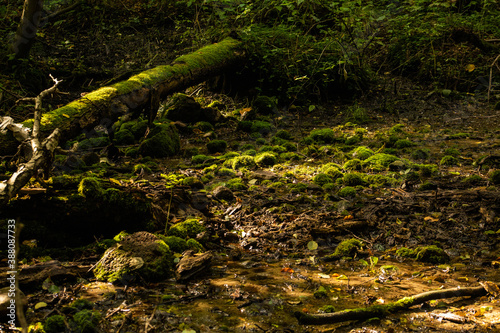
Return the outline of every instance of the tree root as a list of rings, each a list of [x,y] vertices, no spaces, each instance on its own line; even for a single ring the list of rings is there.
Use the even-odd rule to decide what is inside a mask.
[[[294,313],[300,324],[309,324],[316,325],[337,323],[346,321],[357,320],[364,320],[376,317],[383,317],[388,314],[407,309],[415,305],[421,304],[427,301],[448,298],[469,296],[474,297],[482,296],[487,294],[486,289],[482,286],[476,287],[458,288],[431,291],[400,299],[400,300],[383,305],[374,305],[366,308],[350,309],[334,313],[318,314],[308,314],[301,312]]]

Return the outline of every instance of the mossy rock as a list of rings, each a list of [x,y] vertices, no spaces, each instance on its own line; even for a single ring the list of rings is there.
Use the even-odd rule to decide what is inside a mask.
[[[492,172],[491,172],[490,176],[490,180],[493,184],[498,185],[500,184],[500,170],[496,170]]]
[[[259,167],[263,167],[272,166],[275,164],[276,164],[277,160],[276,156],[272,153],[268,152],[263,152],[265,153],[261,153],[255,157],[255,162]]]
[[[223,140],[213,140],[209,142],[208,142],[206,146],[208,151],[212,154],[217,153],[222,153],[226,150],[227,146],[227,142]]]
[[[258,133],[265,137],[266,136],[272,131],[272,126],[269,122],[258,120],[256,120],[252,122],[251,128],[251,132],[254,133]]]
[[[158,281],[170,277],[173,260],[172,254],[168,246],[159,237],[147,232],[137,232],[123,238],[117,245],[107,250],[94,268],[93,273],[98,280],[112,282],[120,281],[124,283],[128,283],[135,278],[139,277],[147,281]]]
[[[442,264],[448,262],[450,259],[448,255],[446,254],[444,250],[434,245],[430,245],[432,246],[418,247],[414,249],[411,249],[404,247],[401,248],[396,251],[396,255],[403,257],[412,258],[422,262],[426,262],[434,264]]]
[[[413,151],[412,150],[411,157],[412,159],[417,160],[424,160],[428,159],[430,154],[428,149],[417,149]]]
[[[269,115],[273,114],[277,112],[277,107],[276,103],[273,98],[266,96],[263,95],[259,96],[254,100],[252,104],[252,108],[259,114],[265,115]]]
[[[65,317],[62,315],[52,315],[45,320],[44,325],[44,331],[47,333],[56,333],[65,332],[66,330]]]
[[[127,145],[132,144],[135,142],[135,138],[133,134],[130,130],[126,129],[116,132],[114,135],[113,141],[115,145]]]
[[[314,142],[322,144],[325,144],[337,142],[339,139],[337,136],[335,131],[331,129],[327,128],[323,129],[316,129],[311,131],[309,135],[309,139],[310,137]]]
[[[203,183],[199,178],[195,177],[187,177],[182,180],[182,185],[188,186],[194,189],[202,189],[204,188],[204,184]]]
[[[449,155],[447,155],[443,157],[440,162],[440,165],[449,166],[454,166],[458,164],[458,160],[456,157]]]
[[[351,152],[351,156],[360,160],[365,160],[375,154],[374,153],[370,148],[363,146],[361,146],[356,148]]]
[[[166,106],[165,112],[159,116],[162,119],[168,119],[174,121],[179,121],[187,123],[195,123],[202,120],[202,109],[200,104],[192,97],[181,93],[177,93],[172,96],[169,102]]]
[[[348,239],[341,242],[336,248],[333,254],[329,255],[324,258],[326,260],[334,260],[339,259],[345,257],[354,257],[362,248],[364,244],[359,240],[354,238],[350,239]]]
[[[205,247],[204,249],[203,245],[193,238],[191,238],[187,240],[187,244],[188,248],[194,250],[199,253],[199,252],[203,252],[205,251]]]
[[[344,163],[343,168],[344,170],[351,171],[355,171],[353,170],[359,171],[362,169],[363,165],[362,161],[360,159],[354,158]]]
[[[171,156],[177,154],[180,149],[180,139],[177,131],[173,125],[167,124],[161,124],[155,126],[148,135],[146,139],[141,144],[139,147],[139,153],[144,156],[149,156],[158,158]]]
[[[359,185],[364,186],[366,185],[366,181],[365,181],[360,173],[345,173],[343,177],[343,183],[347,186],[357,186]]]
[[[411,147],[415,145],[413,142],[407,139],[398,139],[394,144],[393,146],[398,149],[402,149]]]
[[[253,156],[243,155],[244,156],[239,156],[232,159],[231,160],[231,165],[233,169],[247,168],[248,169],[254,168],[256,165],[255,161]]]
[[[88,199],[95,199],[100,198],[103,194],[103,190],[101,186],[100,181],[98,178],[94,177],[86,177],[81,180],[78,187],[78,193]]]
[[[94,137],[96,138],[91,138],[83,140],[78,143],[78,150],[86,150],[94,148],[100,148],[108,146],[110,143],[110,141],[108,137]]]
[[[293,137],[289,131],[281,129],[276,132],[275,137],[280,138],[286,140],[292,140],[293,138]]]
[[[389,168],[390,164],[400,159],[394,155],[382,153],[378,153],[368,158],[364,161],[363,165],[365,168],[374,169],[385,169]]]
[[[133,125],[129,129],[132,134],[134,135],[135,139],[139,139],[143,137],[144,137],[148,127],[148,121],[146,120],[139,120],[141,119],[134,121]]]
[[[186,240],[180,237],[174,236],[170,236],[158,235],[158,237],[162,239],[169,247],[171,251],[177,253],[181,253],[188,249],[189,248]]]
[[[244,184],[241,178],[234,178],[227,181],[226,186],[229,189],[235,191],[243,191],[247,189],[248,188],[246,184]]]
[[[201,164],[215,160],[215,158],[214,157],[201,154],[197,154],[199,155],[192,156],[191,159],[192,164],[199,165],[197,164]]]
[[[168,233],[167,231],[168,236],[176,236],[182,238],[195,238],[200,233],[206,231],[206,228],[196,219],[188,219],[184,221],[176,224],[175,224],[169,228]]]
[[[339,196],[344,198],[351,197],[355,197],[357,193],[356,189],[354,187],[350,186],[345,186],[345,187],[340,190],[339,190],[338,194]]]
[[[101,315],[99,312],[86,309],[78,312],[74,315],[72,320],[70,323],[71,331],[75,332],[86,333],[91,333],[98,332],[98,324],[101,319]]]
[[[313,182],[318,185],[321,186],[322,186],[328,183],[332,183],[333,182],[333,178],[328,175],[324,173],[319,173],[313,177]]]

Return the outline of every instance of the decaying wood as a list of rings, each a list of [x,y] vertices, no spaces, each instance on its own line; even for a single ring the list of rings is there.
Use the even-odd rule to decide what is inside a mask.
[[[413,306],[432,300],[467,296],[474,297],[482,296],[488,293],[482,285],[477,287],[457,288],[431,291],[400,299],[400,300],[383,305],[374,305],[366,308],[352,309],[332,313],[318,314],[308,314],[301,312],[296,312],[294,314],[301,324],[311,324],[316,325],[337,323],[346,321],[359,320],[365,320],[376,317],[380,318],[394,312],[405,310]]]
[[[226,38],[220,42],[206,46],[192,53],[179,57],[170,65],[165,65],[150,69],[131,77],[127,80],[93,91],[74,101],[60,108],[44,114],[41,120],[40,129],[46,136],[58,127],[61,133],[61,142],[80,134],[82,130],[90,130],[97,125],[104,126],[109,129],[114,122],[121,116],[128,113],[136,114],[150,108],[153,102],[166,98],[169,94],[182,90],[218,75],[239,65],[245,56],[241,42],[232,38]],[[5,155],[9,149],[17,148],[17,143],[9,136],[0,135],[0,150]],[[34,120],[26,120],[23,125],[31,128]]]
[[[48,171],[52,164],[54,152],[59,143],[60,130],[57,127],[44,141],[40,143],[40,125],[42,113],[42,102],[44,97],[57,91],[57,87],[61,81],[57,80],[52,77],[54,81],[54,85],[50,88],[43,91],[34,99],[35,103],[35,108],[33,128],[31,135],[27,138],[29,142],[24,158],[29,161],[19,165],[17,171],[5,182],[0,183],[0,207],[6,204],[12,198],[19,193],[22,188],[26,185],[33,176],[38,176],[38,170],[43,170],[47,179]],[[27,132],[21,129],[19,135],[24,136],[28,136]],[[15,124],[9,124],[6,128],[13,127],[11,128],[19,129]],[[4,118],[0,118],[0,123],[5,123]]]

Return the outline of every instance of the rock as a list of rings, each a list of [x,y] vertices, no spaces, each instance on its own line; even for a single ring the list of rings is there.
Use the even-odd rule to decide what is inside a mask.
[[[160,115],[160,118],[164,118],[168,119],[172,121],[179,121],[189,123],[195,123],[202,120],[202,111],[201,106],[193,97],[180,93],[173,96],[166,108],[164,114]]]
[[[180,139],[178,133],[174,125],[168,124],[162,124],[154,127],[148,135],[146,139],[141,144],[139,148],[139,153],[144,156],[148,156],[160,158],[174,155],[178,153],[180,149]]]
[[[224,186],[218,186],[218,187],[214,189],[213,193],[212,193],[214,197],[220,200],[224,200],[229,202],[235,199],[233,192],[231,190]]]
[[[172,254],[167,244],[156,236],[147,232],[137,232],[123,238],[117,245],[108,249],[96,265],[93,271],[95,276],[98,280],[111,282],[120,281],[125,284],[139,276],[147,281],[156,281],[168,278],[171,273],[171,268],[173,261]]]
[[[195,254],[193,250],[188,250],[183,253],[183,256],[179,262],[176,269],[176,277],[177,281],[185,281],[206,270],[209,269],[213,256],[212,252],[207,252],[200,254]]]

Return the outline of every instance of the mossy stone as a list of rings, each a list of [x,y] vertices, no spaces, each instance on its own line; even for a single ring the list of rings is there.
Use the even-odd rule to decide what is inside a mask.
[[[200,189],[204,188],[204,185],[202,181],[196,177],[188,177],[182,180],[182,185],[185,185],[195,189]]]
[[[252,122],[251,128],[251,132],[254,133],[258,133],[265,137],[266,136],[270,133],[272,129],[272,125],[268,122],[264,121],[256,120]]]
[[[292,140],[293,138],[293,137],[289,131],[281,129],[276,132],[275,137],[277,137],[286,140]]]
[[[207,146],[207,150],[212,154],[217,153],[222,153],[226,150],[227,146],[227,142],[223,140],[213,140],[209,142],[208,142],[206,146]]]
[[[500,183],[500,170],[496,170],[492,172],[491,171],[490,178],[491,182],[496,185],[499,185]]]
[[[435,264],[442,264],[448,262],[450,258],[449,257],[444,250],[434,245],[423,247],[418,247],[416,250],[416,257],[415,257],[417,261],[427,262]]]
[[[351,171],[356,170],[358,171],[362,169],[362,162],[360,159],[354,158],[344,163],[343,168],[345,170]]]
[[[176,129],[173,125],[167,124],[162,124],[154,127],[152,131],[148,135],[145,141],[143,141],[139,147],[139,153],[144,156],[148,156],[160,158],[174,155],[178,153],[180,149],[180,139]]]
[[[332,183],[333,181],[333,179],[331,177],[324,173],[319,173],[313,177],[313,182],[318,185],[321,186],[322,186],[328,183]]]
[[[169,247],[171,251],[177,253],[181,253],[188,249],[187,241],[184,239],[180,237],[176,236],[168,236],[161,235],[157,236],[160,237]]]
[[[46,333],[56,333],[65,332],[66,330],[66,326],[64,320],[65,319],[63,315],[52,315],[46,319],[44,325],[44,329]]]
[[[247,189],[248,188],[247,185],[244,184],[241,178],[232,178],[234,179],[230,179],[226,184],[226,187],[231,190],[236,191],[243,191]]]
[[[110,144],[110,141],[108,137],[94,137],[96,138],[91,138],[83,140],[78,143],[78,150],[88,150],[88,149],[104,147]]]
[[[333,143],[336,142],[337,138],[336,133],[332,129],[326,128],[324,129],[316,129],[311,131],[309,135],[310,138],[315,142],[323,144]]]
[[[443,157],[440,162],[440,165],[449,166],[453,166],[458,164],[458,161],[456,157],[448,155],[447,155]]]
[[[365,167],[373,169],[381,168],[385,169],[389,167],[389,165],[395,161],[399,160],[399,158],[393,155],[389,154],[382,153],[378,153],[366,159],[363,164],[364,166]]]
[[[339,259],[343,257],[352,257],[358,253],[362,248],[364,244],[359,240],[354,238],[350,239],[348,239],[341,242],[336,248],[333,254],[329,255],[324,259]]]
[[[101,315],[99,312],[86,309],[78,312],[74,315],[71,324],[72,331],[76,332],[87,333],[92,333],[97,332],[97,325],[101,319]]]
[[[352,157],[361,160],[365,160],[375,154],[374,153],[370,148],[363,146],[361,146],[356,148],[351,152]]]
[[[345,187],[341,189],[338,193],[339,196],[342,197],[346,198],[347,197],[352,197],[356,196],[356,192],[357,193],[355,188],[351,186],[345,186]]]
[[[188,219],[184,221],[173,225],[169,229],[167,234],[170,236],[176,236],[182,238],[195,238],[197,234],[205,231],[207,229],[196,219]]]
[[[255,157],[255,161],[258,166],[260,167],[273,166],[275,163],[276,165],[277,160],[275,155],[269,152],[263,152],[265,153],[261,153]]]
[[[81,180],[79,185],[78,188],[78,193],[88,199],[95,199],[100,198],[103,194],[103,190],[100,184],[100,182],[98,178],[94,177],[86,177]]]
[[[113,142],[117,145],[127,145],[132,144],[135,142],[135,138],[133,134],[130,130],[126,129],[118,131],[114,135]]]
[[[138,120],[134,122],[134,124],[130,127],[130,131],[136,139],[140,139],[140,138],[144,137],[148,127],[148,121],[146,120]]]
[[[254,168],[256,165],[253,156],[242,155],[244,156],[239,156],[232,159],[231,161],[231,165],[233,169],[248,168]]]
[[[345,173],[343,177],[343,183],[347,186],[356,186],[360,185],[362,186],[366,185],[366,183],[364,179],[362,178],[361,174],[357,173]]]
[[[193,238],[191,238],[187,240],[187,244],[188,248],[196,251],[197,252],[204,252],[205,250],[203,246],[198,241]]]
[[[277,106],[273,98],[266,96],[262,95],[257,97],[256,98],[252,104],[252,108],[258,113],[264,115],[270,115],[277,112]]]
[[[165,118],[174,121],[179,121],[187,123],[195,123],[201,120],[201,105],[192,97],[181,93],[177,93],[172,96],[168,104],[164,113],[160,115],[161,120]]]

